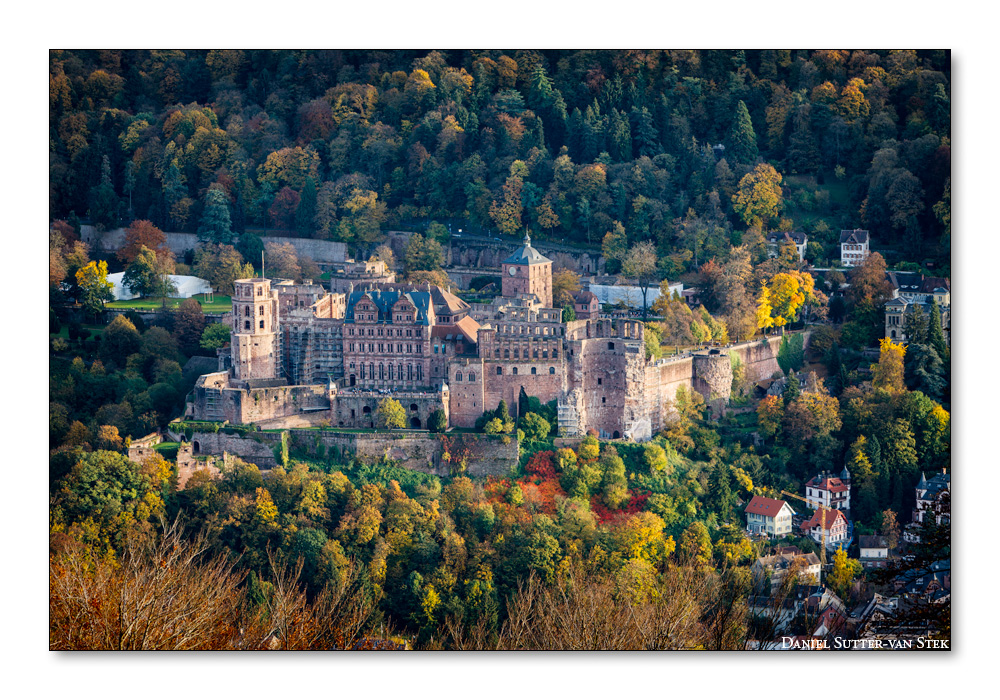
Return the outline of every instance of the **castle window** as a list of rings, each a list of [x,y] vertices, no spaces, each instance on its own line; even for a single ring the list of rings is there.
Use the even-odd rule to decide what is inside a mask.
[[[515,367],[512,370],[512,374],[515,375],[519,374],[518,373],[518,369],[519,368]]]
[[[262,289],[263,288],[259,287],[257,289],[257,296],[262,296]]]
[[[510,359],[510,351],[509,349],[505,349],[504,352],[504,359]]]
[[[503,374],[503,370],[501,366],[497,366],[496,369],[496,373],[497,375],[501,375]]]
[[[554,367],[550,367],[549,369],[549,373],[550,375],[554,375],[555,373],[555,369]]]
[[[602,404],[605,404],[606,402],[606,397],[602,397]]]
[[[259,327],[260,329],[264,329],[264,321],[262,318],[259,322]]]
[[[543,359],[547,359],[548,357],[548,351],[547,349],[543,349],[542,353],[542,357]]]
[[[381,362],[379,365],[379,379],[384,381],[385,377],[385,373],[384,366]]]
[[[244,315],[247,316],[251,315],[250,314],[250,307],[248,306],[246,306],[244,311]]]
[[[532,366],[531,369],[530,373],[533,375],[537,374],[536,367]]]
[[[476,380],[476,376],[475,373],[470,373],[468,379],[470,382],[474,382]]]
[[[539,353],[537,349],[534,349],[532,355],[532,357],[537,359],[539,357]]]
[[[260,306],[259,307],[259,314],[262,315],[264,314],[264,306],[262,305]]]
[[[615,348],[615,344],[612,342],[608,342],[608,349],[610,350],[614,350]]]
[[[394,378],[394,376],[393,365],[389,364],[388,367],[388,377],[391,382]]]
[[[514,351],[514,357],[515,359],[519,359],[519,348],[515,348]]]
[[[413,368],[412,364],[408,364],[407,367],[407,381],[412,381],[413,379]]]
[[[602,378],[599,377],[597,380],[597,382],[598,386],[602,385]]]
[[[558,350],[554,349],[552,351],[552,357],[554,358],[558,358]]]
[[[251,329],[251,325],[249,320],[248,318],[245,322],[245,330],[249,330]]]
[[[456,375],[456,382],[461,382],[462,380],[462,374],[461,372],[457,372]]]

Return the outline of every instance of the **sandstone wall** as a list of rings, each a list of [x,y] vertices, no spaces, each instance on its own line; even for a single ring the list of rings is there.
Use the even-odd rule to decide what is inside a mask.
[[[346,244],[341,242],[296,238],[287,238],[266,236],[261,238],[264,242],[291,243],[299,256],[307,256],[317,263],[326,264],[344,262],[346,258]],[[125,228],[120,228],[99,233],[92,225],[82,225],[81,230],[81,237],[94,251],[115,252],[125,245]],[[198,244],[198,237],[194,234],[171,232],[165,232],[167,246],[179,257],[187,251],[195,249]]]
[[[499,476],[506,475],[518,459],[518,440],[512,437],[507,445],[503,444],[501,437],[464,433],[441,435],[404,433],[364,434],[338,433],[333,431],[301,430],[288,430],[290,449],[315,454],[317,445],[322,444],[328,451],[334,448],[341,459],[348,459],[356,456],[374,460],[386,457],[398,461],[403,467],[447,477],[460,460],[466,460],[466,474],[474,477]],[[190,445],[194,455],[234,455],[263,469],[275,468],[274,448],[280,444],[282,432],[253,432],[244,437],[237,434],[195,432]],[[451,459],[450,463],[442,459],[446,446]]]

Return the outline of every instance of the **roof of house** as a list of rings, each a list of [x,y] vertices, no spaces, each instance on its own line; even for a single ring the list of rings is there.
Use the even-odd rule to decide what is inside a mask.
[[[576,303],[586,305],[598,299],[598,297],[592,292],[588,290],[584,290],[576,294],[574,298]]]
[[[776,243],[780,240],[789,239],[793,241],[796,245],[804,245],[807,240],[807,235],[802,232],[796,232],[774,232],[768,235],[768,241],[771,243]]]
[[[768,568],[774,570],[782,570],[786,569],[794,562],[800,562],[804,568],[808,568],[821,565],[821,561],[816,554],[811,552],[806,554],[797,554],[787,553],[779,554],[758,558],[756,564],[762,568]]]
[[[522,264],[529,265],[547,263],[553,262],[541,254],[531,246],[531,241],[530,236],[526,234],[524,240],[524,245],[517,249],[513,254],[503,261],[503,264]]]
[[[781,510],[783,506],[787,506],[786,501],[767,498],[759,495],[755,495],[748,504],[745,509],[745,513],[750,513],[773,517]]]
[[[392,307],[404,296],[416,309],[414,322],[421,325],[430,325],[428,311],[432,301],[431,293],[427,291],[416,291],[404,292],[393,289],[381,289],[375,288],[366,290],[362,289],[353,291],[348,298],[346,308],[345,323],[354,323],[354,308],[356,304],[366,297],[374,303],[378,311],[377,321],[391,321]]]
[[[846,517],[840,510],[821,508],[815,512],[811,518],[805,522],[801,526],[803,530],[809,530],[822,524],[823,529],[829,530],[836,525],[839,520],[844,520],[846,525]]]
[[[843,483],[839,478],[822,475],[816,475],[805,486],[838,493],[848,491],[850,487]]]
[[[866,549],[888,548],[886,538],[881,536],[859,536],[859,547]]]
[[[450,292],[445,290],[438,286],[431,286],[430,291],[436,310],[454,312],[470,308],[468,304]]]
[[[868,242],[869,238],[869,232],[866,230],[856,229],[854,230],[842,230],[840,236],[840,243],[843,244],[850,243],[859,244]]]

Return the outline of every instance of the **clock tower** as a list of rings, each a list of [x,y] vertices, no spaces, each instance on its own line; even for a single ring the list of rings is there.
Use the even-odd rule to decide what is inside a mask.
[[[545,308],[552,308],[552,261],[542,255],[531,246],[530,236],[526,233],[522,246],[502,263],[502,293],[504,297],[516,297],[523,294],[533,294]]]

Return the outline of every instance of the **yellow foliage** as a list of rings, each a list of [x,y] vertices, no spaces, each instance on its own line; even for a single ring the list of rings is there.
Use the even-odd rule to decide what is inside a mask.
[[[901,344],[894,343],[888,338],[883,338],[880,342],[880,355],[878,363],[870,366],[873,375],[872,384],[875,388],[883,389],[892,393],[898,393],[904,391],[904,363],[905,347]]]

